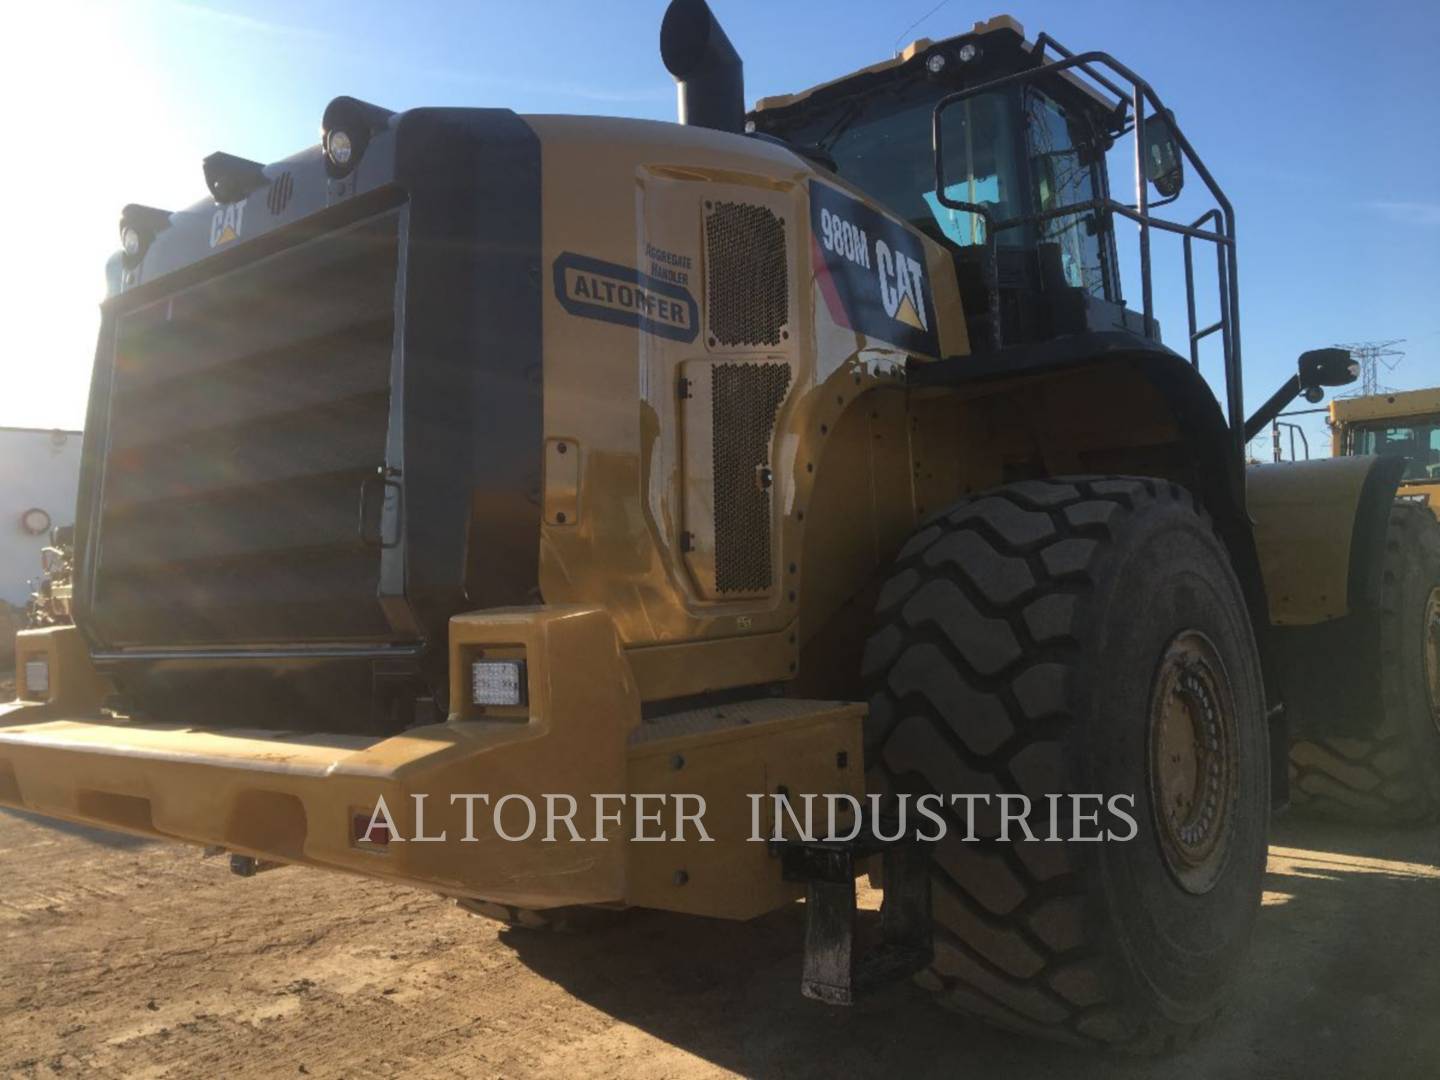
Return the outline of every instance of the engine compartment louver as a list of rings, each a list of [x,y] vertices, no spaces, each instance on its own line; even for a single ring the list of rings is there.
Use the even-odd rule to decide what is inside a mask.
[[[719,593],[762,592],[771,588],[773,577],[771,531],[772,486],[768,474],[770,445],[777,412],[789,387],[790,369],[787,364],[718,363],[712,367],[712,406],[715,552],[715,589]]]
[[[722,201],[706,204],[705,219],[706,287],[709,338],[714,345],[751,347],[779,345],[786,334],[789,292],[787,245],[783,221],[770,208],[748,203]]]

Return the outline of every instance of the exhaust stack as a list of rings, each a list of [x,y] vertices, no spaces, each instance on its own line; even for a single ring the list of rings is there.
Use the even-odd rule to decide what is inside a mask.
[[[744,118],[743,64],[705,0],[672,0],[662,22],[660,40],[662,60],[677,82],[679,123],[743,134]]]

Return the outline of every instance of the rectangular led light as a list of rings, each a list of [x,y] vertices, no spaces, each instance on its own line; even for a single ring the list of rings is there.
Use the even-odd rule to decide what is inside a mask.
[[[518,706],[525,702],[525,665],[523,661],[506,660],[502,661],[472,661],[472,703],[479,706]]]
[[[50,685],[48,659],[30,659],[25,662],[25,685],[28,696],[39,697],[45,697],[49,695]]]

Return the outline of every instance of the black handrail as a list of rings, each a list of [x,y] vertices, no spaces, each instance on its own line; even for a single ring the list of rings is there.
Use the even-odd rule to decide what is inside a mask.
[[[1245,442],[1235,217],[1231,203],[1148,82],[1104,52],[1070,53],[1045,36],[1033,51],[1041,62],[1035,67],[946,95],[936,103],[932,117],[936,200],[947,208],[980,215],[985,224],[990,267],[987,273],[992,342],[998,350],[1001,340],[994,232],[1080,213],[1118,214],[1140,224],[1139,248],[1144,325],[1148,334],[1154,325],[1150,245],[1151,228],[1181,234],[1185,239],[1191,362],[1198,366],[1198,341],[1212,332],[1220,332],[1224,359],[1228,420],[1237,453],[1243,457]],[[1048,77],[1075,68],[1118,95],[1117,109],[1129,108],[1133,112],[1134,158],[1137,205],[1132,207],[1107,197],[995,223],[986,207],[949,198],[944,189],[942,111],[955,103],[983,94]],[[1154,114],[1163,115],[1184,158],[1205,185],[1217,206],[1189,225],[1154,217],[1150,212],[1143,154],[1147,103]],[[1216,243],[1221,319],[1200,332],[1195,325],[1193,277],[1189,249],[1194,238]],[[1110,70],[1131,87],[1129,96],[1095,70],[1098,66]],[[1046,44],[1064,55],[1064,59],[1046,63],[1041,55]],[[1213,220],[1215,229],[1201,228]]]
[[[1196,320],[1193,266],[1192,236],[1188,234],[1183,237],[1184,259],[1186,282],[1190,360],[1193,366],[1198,370],[1200,364],[1199,355],[1199,343],[1205,337],[1216,332],[1222,333],[1222,344],[1229,335],[1229,322],[1223,301],[1219,320],[1201,329],[1197,329]],[[1218,294],[1223,299],[1226,295],[1226,277],[1223,248],[1218,242],[1216,246]],[[1219,210],[1211,209],[1191,224],[1197,227],[1212,219],[1219,221]]]
[[[1065,59],[1073,59],[1075,54],[1052,37],[1047,33],[1041,32],[1037,37],[1032,48],[1032,56],[1041,62],[1045,62],[1044,52],[1048,46]],[[1095,82],[1115,95],[1117,108],[1122,109],[1128,104],[1126,92],[1089,66],[1082,63],[1079,69]]]

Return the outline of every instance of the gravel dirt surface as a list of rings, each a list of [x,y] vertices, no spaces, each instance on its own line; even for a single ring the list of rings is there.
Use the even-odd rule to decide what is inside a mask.
[[[834,1009],[801,999],[797,987],[802,910],[799,905],[745,925],[643,912],[585,937],[507,931],[426,893],[320,871],[282,868],[246,880],[232,876],[224,858],[203,859],[197,851],[0,811],[0,1076],[255,1077],[461,1076],[466,1077],[954,1076],[1068,1078],[1440,1077],[1440,830],[1378,832],[1287,818],[1275,830],[1265,906],[1252,955],[1230,1012],[1194,1047],[1161,1062],[1115,1059],[1021,1040],[935,1009],[924,992],[907,983],[892,985],[851,1010]]]

